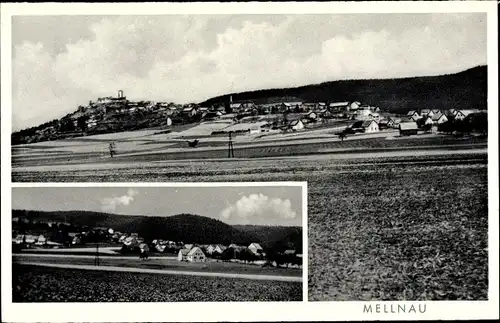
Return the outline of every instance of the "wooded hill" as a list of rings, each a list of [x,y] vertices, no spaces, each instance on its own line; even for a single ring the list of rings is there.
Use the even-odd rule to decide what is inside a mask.
[[[427,108],[432,109],[487,109],[487,66],[479,66],[454,74],[435,76],[401,78],[387,79],[349,80],[342,80],[290,88],[261,90],[227,94],[214,97],[199,104],[203,106],[209,106],[213,104],[227,103],[231,94],[233,102],[244,101],[252,101],[256,104],[264,104],[273,103],[278,98],[293,98],[294,102],[298,99],[304,101],[325,102],[359,101],[365,104],[379,107],[385,111],[397,113],[405,113],[410,110]]]
[[[66,222],[73,226],[102,227],[110,227],[116,231],[137,233],[147,241],[155,239],[163,239],[188,243],[211,244],[221,244],[228,245],[232,243],[247,245],[253,242],[259,242],[265,248],[270,248],[278,244],[302,251],[302,228],[300,227],[229,225],[221,221],[212,218],[190,214],[182,214],[162,217],[154,216],[145,216],[123,215],[86,211],[54,211],[50,212],[23,210],[12,210],[12,216],[22,219],[35,220],[39,222]]]

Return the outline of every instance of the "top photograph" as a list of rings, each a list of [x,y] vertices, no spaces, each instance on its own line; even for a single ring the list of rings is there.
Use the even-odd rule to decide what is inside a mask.
[[[487,13],[374,13],[370,14],[182,15],[128,16],[69,15],[13,16],[11,21],[12,79],[11,182],[111,182],[308,181],[312,195],[326,177],[343,172],[414,171],[415,163],[424,178],[447,168],[474,168],[487,166],[488,119],[487,110]]]

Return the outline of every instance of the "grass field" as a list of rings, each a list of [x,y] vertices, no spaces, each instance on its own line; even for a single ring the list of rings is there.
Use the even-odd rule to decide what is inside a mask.
[[[13,302],[157,302],[196,301],[302,301],[302,283],[257,281],[252,280],[204,277],[160,275],[98,271],[88,271],[20,265],[13,264]]]
[[[108,257],[100,259],[100,266],[113,266],[152,269],[176,270],[183,271],[205,272],[245,274],[262,275],[270,275],[302,277],[302,269],[294,268],[286,268],[262,267],[258,265],[211,261],[200,263],[180,262],[175,259],[150,259],[142,261],[138,257],[130,259],[113,259]],[[22,256],[15,255],[13,258],[14,263],[20,261],[59,264],[84,265],[94,265],[94,258],[80,258],[68,256],[63,258],[55,257],[44,257],[41,255],[36,257]]]
[[[482,300],[487,299],[488,285],[487,233],[488,227],[487,166],[480,164],[422,166],[409,164],[404,166],[381,165],[377,168],[355,167],[349,172],[309,177],[309,300]]]

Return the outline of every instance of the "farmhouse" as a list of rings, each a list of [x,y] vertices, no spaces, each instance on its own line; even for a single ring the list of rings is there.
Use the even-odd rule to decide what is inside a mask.
[[[400,135],[402,136],[415,135],[418,133],[418,127],[416,123],[414,122],[403,122],[399,124]]]
[[[214,252],[221,253],[221,255],[226,248],[225,246],[219,244],[217,245],[216,245],[213,251]]]
[[[412,110],[408,112],[406,116],[414,121],[416,121],[421,118],[418,113],[417,111]]]
[[[373,120],[367,120],[362,123],[361,128],[363,128],[366,133],[377,132],[379,131],[379,126],[377,122]]]
[[[465,119],[468,115],[479,112],[481,110],[474,109],[470,109],[472,110],[456,110],[455,113],[455,119],[460,120],[461,120]]]
[[[248,247],[249,250],[256,255],[259,255],[263,253],[263,248],[259,245],[261,244],[255,243],[251,243]]]
[[[288,128],[294,131],[296,131],[303,130],[304,128],[304,122],[303,124],[302,120],[298,119],[299,120],[294,120],[289,123]]]
[[[203,252],[199,247],[194,247],[191,249],[186,249],[186,248],[179,250],[178,256],[177,259],[178,261],[199,262],[205,262],[206,260],[205,254]]]
[[[177,260],[180,261],[187,261],[187,256],[190,250],[191,249],[184,248],[182,249],[180,249],[178,255]]]
[[[437,114],[433,114],[432,118],[431,116],[432,122],[432,124],[440,124],[444,123],[448,121],[448,119],[445,114],[439,113],[440,114],[436,113]]]

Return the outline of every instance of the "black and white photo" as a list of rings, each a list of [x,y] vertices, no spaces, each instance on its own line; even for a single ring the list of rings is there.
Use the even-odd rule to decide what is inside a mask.
[[[14,188],[12,194],[13,302],[93,302],[262,301],[302,301],[302,252],[303,248],[302,209],[303,186],[223,187],[44,187]]]

